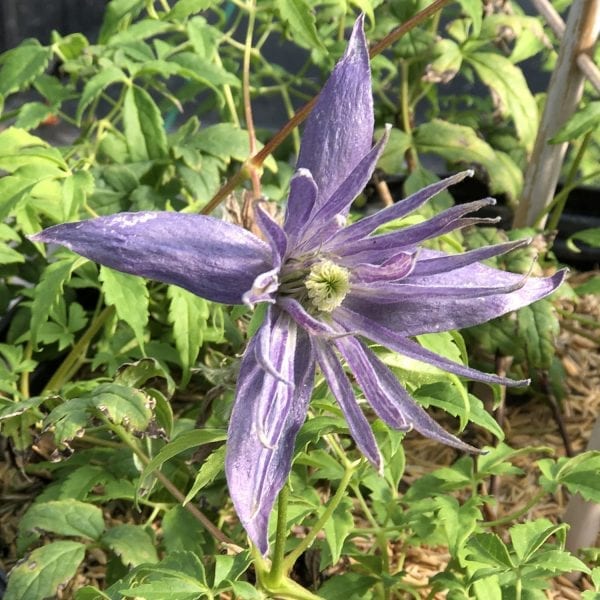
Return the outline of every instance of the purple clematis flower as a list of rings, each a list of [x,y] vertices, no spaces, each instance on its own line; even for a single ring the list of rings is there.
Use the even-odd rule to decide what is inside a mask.
[[[32,237],[36,241],[59,243],[88,258],[113,268],[180,286],[209,300],[225,303],[268,304],[265,319],[243,356],[229,432],[226,473],[235,508],[253,543],[265,554],[268,549],[268,521],[275,499],[289,475],[296,436],[305,419],[313,385],[315,369],[318,365],[343,411],[356,444],[372,464],[381,471],[381,457],[369,423],[359,407],[341,361],[346,363],[375,413],[391,427],[404,430],[414,428],[422,434],[464,451],[477,451],[447,432],[414,402],[398,380],[366,344],[367,339],[460,376],[490,383],[524,385],[461,365],[422,348],[411,336],[476,325],[522,307],[550,294],[563,281],[563,271],[546,278],[529,278],[483,266],[479,261],[508,252],[528,242],[512,242],[453,255],[420,248],[421,242],[460,228],[489,220],[467,215],[493,202],[492,198],[453,207],[422,223],[378,235],[375,229],[420,207],[436,194],[471,174],[467,171],[431,185],[400,202],[346,227],[344,221],[352,202],[368,182],[387,139],[387,132],[373,148],[373,111],[368,52],[361,16],[355,25],[345,53],[328,80],[306,125],[296,173],[293,178],[283,228],[259,208],[257,218],[267,243],[241,228],[207,216],[161,212],[128,213],[54,226]]]

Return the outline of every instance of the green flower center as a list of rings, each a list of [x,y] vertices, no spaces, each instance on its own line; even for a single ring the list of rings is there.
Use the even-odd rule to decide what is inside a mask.
[[[340,266],[329,260],[325,260],[313,265],[304,281],[304,285],[308,292],[308,296],[315,308],[321,311],[327,312],[331,312],[342,303],[350,287],[350,270]]]

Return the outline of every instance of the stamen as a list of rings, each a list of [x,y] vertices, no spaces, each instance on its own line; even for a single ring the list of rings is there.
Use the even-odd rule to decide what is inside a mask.
[[[341,305],[349,289],[350,270],[340,266],[329,260],[324,261],[314,264],[304,282],[309,297],[312,303],[318,310],[326,312],[331,312],[336,308]]]

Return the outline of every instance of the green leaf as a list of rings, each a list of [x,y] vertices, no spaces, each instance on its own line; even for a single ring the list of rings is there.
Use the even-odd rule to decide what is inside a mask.
[[[538,124],[538,111],[536,101],[530,91],[522,71],[502,55],[490,52],[465,52],[464,57],[473,67],[482,81],[496,93],[501,103],[501,110],[512,117],[518,136],[528,150],[532,148],[536,136]]]
[[[85,586],[75,591],[74,600],[112,600],[110,596],[92,586]]]
[[[108,4],[104,14],[104,18],[99,35],[98,44],[106,44],[112,35],[130,19],[135,18],[143,8],[146,0],[111,0]]]
[[[76,121],[80,123],[84,110],[109,86],[118,82],[125,82],[127,78],[124,72],[119,68],[110,62],[109,64],[104,64],[102,70],[87,81],[84,87],[76,112]]]
[[[67,536],[85,537],[94,540],[99,538],[105,527],[101,509],[93,505],[73,499],[49,501],[38,504],[33,504],[25,514],[18,525],[21,535],[28,531],[40,530]]]
[[[515,568],[507,548],[498,535],[489,533],[474,534],[467,543],[468,556],[470,560],[500,568],[502,570]]]
[[[345,541],[354,528],[354,522],[352,514],[352,501],[348,498],[344,498],[324,526],[325,539],[331,555],[331,563],[335,564],[339,561]]]
[[[397,174],[403,172],[404,168],[404,158],[405,152],[411,147],[411,136],[400,129],[395,128],[390,131],[389,140],[377,164],[377,167],[389,174]],[[384,130],[380,129],[376,131],[375,137],[379,138]]]
[[[62,189],[63,201],[63,215],[64,221],[71,221],[77,219],[81,208],[84,204],[86,199],[94,190],[94,179],[89,171],[80,170],[75,172],[64,181]]]
[[[169,23],[152,19],[143,19],[131,25],[126,29],[115,34],[111,38],[108,45],[113,47],[124,46],[152,37],[166,33],[172,30],[173,26]]]
[[[115,377],[115,383],[129,387],[140,388],[147,384],[149,380],[159,378],[164,380],[166,384],[168,394],[171,395],[175,389],[175,385],[168,371],[155,358],[147,357],[131,363],[126,363],[120,366]]]
[[[559,460],[557,465],[559,468],[556,474],[556,481],[561,484],[565,485],[571,493],[579,493],[586,500],[600,503],[600,453],[589,451],[570,459],[563,458]]]
[[[167,293],[170,301],[169,308],[169,320],[173,326],[173,335],[175,339],[175,345],[179,353],[183,370],[181,383],[182,387],[187,385],[190,378],[190,370],[196,360],[203,342],[203,334],[209,315],[208,302],[194,294],[177,286],[169,285]]]
[[[181,551],[192,552],[199,556],[203,555],[205,551],[203,544],[205,543],[206,531],[204,527],[184,508],[180,505],[175,505],[163,515],[162,524],[163,543],[169,555]]]
[[[3,600],[41,600],[46,598],[55,597],[58,588],[74,576],[85,555],[85,546],[80,543],[69,541],[57,541],[36,549],[22,562],[11,571],[6,591]]]
[[[527,564],[534,567],[545,570],[555,576],[564,573],[575,571],[580,571],[588,574],[591,570],[579,559],[568,552],[561,550],[553,549],[543,552],[537,552],[531,557]]]
[[[8,264],[21,263],[25,262],[25,257],[17,251],[12,248],[5,242],[0,242],[0,264]]]
[[[99,277],[107,305],[114,305],[118,317],[129,325],[133,331],[140,348],[144,349],[144,333],[149,317],[148,308],[149,296],[145,281],[140,277],[116,271],[101,265]]]
[[[52,52],[50,48],[43,47],[36,40],[27,40],[24,43],[0,56],[0,95],[7,96],[15,92],[23,89],[45,70],[50,60]]]
[[[166,20],[177,21],[184,21],[190,16],[208,8],[215,4],[215,0],[179,0],[164,17]]]
[[[555,144],[572,141],[589,132],[597,130],[600,123],[600,101],[592,101],[584,107],[571,116],[555,135],[548,142]]]
[[[435,57],[433,61],[427,65],[425,74],[422,80],[433,83],[447,83],[453,79],[460,69],[462,61],[462,55],[460,46],[452,40],[446,39],[441,39],[436,42],[433,50]],[[481,12],[481,5],[478,10]]]
[[[183,503],[184,506],[195,497],[196,494],[202,489],[214,481],[217,476],[224,471],[224,467],[226,447],[227,446],[223,445],[209,455],[203,463],[196,476],[194,482]]]
[[[151,475],[152,471],[160,469],[164,462],[190,449],[206,444],[225,440],[227,436],[225,431],[220,429],[207,429],[197,429],[181,433],[174,439],[163,447],[152,459],[145,467],[140,476],[139,483],[139,487],[143,487],[146,479]]]
[[[64,285],[70,278],[73,271],[88,260],[80,258],[70,255],[54,263],[49,264],[44,271],[40,280],[34,291],[34,296],[31,309],[31,323],[30,327],[31,343],[36,347],[40,331],[42,326],[47,320],[51,310],[60,297],[62,293]]]
[[[565,524],[554,525],[548,519],[542,518],[537,520],[515,525],[509,531],[510,537],[516,554],[519,559],[521,564],[527,563],[532,556],[547,542],[550,537],[561,531],[566,531],[567,525]]]
[[[555,339],[559,332],[559,323],[551,301],[547,300],[541,300],[528,306],[524,307],[517,312],[517,325],[519,338],[524,347],[529,367],[533,369],[549,369],[555,352]]]
[[[131,157],[133,161],[144,161],[163,158],[167,157],[168,149],[163,119],[157,106],[149,94],[143,89],[134,85],[129,88],[126,93],[123,110],[123,116],[124,128]]]
[[[315,22],[315,17],[309,4],[304,0],[276,0],[276,5],[282,20],[286,22],[289,26],[295,41],[299,44],[312,50],[317,49],[324,51],[326,50],[317,32]]]
[[[327,600],[347,600],[357,598],[362,598],[365,593],[372,589],[373,585],[377,582],[377,578],[370,576],[349,572],[333,577],[325,582],[318,590],[319,596]]]
[[[131,566],[136,566],[143,563],[154,563],[158,562],[158,558],[155,546],[151,537],[143,527],[130,524],[122,524],[111,528],[102,536],[101,543],[106,546],[119,557],[124,565]]]
[[[88,397],[92,405],[106,416],[115,424],[123,424],[131,431],[145,431],[152,417],[151,404],[150,398],[143,391],[114,383],[106,383],[98,386]]]
[[[590,229],[585,229],[576,233],[571,236],[570,240],[577,240],[583,242],[589,246],[596,248],[600,248],[600,228],[588,228]]]
[[[18,116],[15,122],[15,127],[25,129],[27,130],[35,128],[45,119],[50,115],[55,113],[56,109],[53,107],[40,102],[29,102],[20,107]]]
[[[490,145],[483,141],[471,127],[456,124],[436,119],[418,126],[414,132],[414,141],[417,148],[420,153],[432,152],[441,156],[447,160],[454,163],[460,161],[484,165],[490,179],[490,188],[493,193],[505,192],[512,197],[517,196],[522,185],[522,177],[518,169],[507,168],[510,160],[507,155],[500,161],[497,154]]]
[[[480,32],[483,18],[483,8],[480,0],[458,0],[464,13],[472,20],[472,35],[474,38],[478,37]]]

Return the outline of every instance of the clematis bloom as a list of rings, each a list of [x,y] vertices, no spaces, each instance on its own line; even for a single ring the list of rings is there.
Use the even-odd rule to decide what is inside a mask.
[[[347,365],[376,415],[391,427],[403,430],[414,428],[424,435],[467,452],[475,449],[448,432],[419,407],[384,363],[369,348],[365,339],[468,379],[510,385],[525,384],[480,372],[440,356],[420,346],[411,336],[476,325],[525,306],[551,293],[563,281],[563,271],[547,278],[529,278],[484,266],[480,261],[522,246],[527,241],[511,242],[452,255],[420,247],[422,242],[457,229],[489,220],[469,215],[494,201],[490,198],[450,208],[427,221],[382,234],[375,232],[383,224],[411,213],[436,194],[472,173],[466,171],[431,185],[400,202],[348,226],[343,226],[351,204],[368,182],[387,139],[387,131],[373,148],[373,111],[368,52],[361,16],[356,22],[345,53],[330,76],[306,125],[296,171],[292,179],[283,228],[260,208],[256,216],[267,243],[240,227],[207,216],[161,212],[128,213],[54,226],[32,237],[36,241],[57,243],[108,267],[180,286],[207,299],[223,303],[268,304],[265,319],[243,355],[229,432],[225,473],[235,508],[253,543],[265,554],[268,549],[268,521],[275,499],[289,475],[296,436],[305,419],[313,386],[315,369],[318,365],[343,411],[356,444],[372,464],[381,471],[381,457],[370,425],[359,406],[342,362]]]

